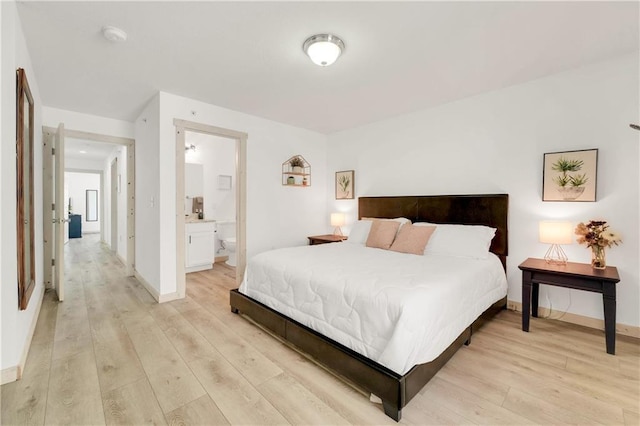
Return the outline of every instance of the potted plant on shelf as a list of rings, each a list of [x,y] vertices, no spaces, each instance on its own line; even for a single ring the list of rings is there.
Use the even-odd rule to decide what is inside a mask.
[[[291,158],[290,162],[289,163],[293,173],[303,173],[304,169],[304,163],[302,159],[298,156]]]

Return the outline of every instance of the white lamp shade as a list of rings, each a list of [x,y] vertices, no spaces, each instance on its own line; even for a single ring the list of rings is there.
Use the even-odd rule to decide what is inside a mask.
[[[541,243],[554,244],[572,244],[573,230],[572,222],[562,221],[541,221],[539,224],[539,240]]]
[[[338,227],[343,226],[345,223],[345,215],[342,213],[332,213],[331,216],[331,226]]]

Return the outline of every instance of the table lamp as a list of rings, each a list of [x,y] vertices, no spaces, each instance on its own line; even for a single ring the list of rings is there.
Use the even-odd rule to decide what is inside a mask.
[[[341,226],[345,225],[345,214],[343,213],[331,213],[331,226],[335,226],[334,232],[333,234],[337,236],[343,236],[342,232],[340,228]]]
[[[562,244],[571,244],[573,227],[571,222],[561,221],[541,221],[539,224],[539,242],[544,243],[551,244],[544,257],[544,258],[547,263],[559,265],[566,265],[568,259],[562,248],[559,246]]]

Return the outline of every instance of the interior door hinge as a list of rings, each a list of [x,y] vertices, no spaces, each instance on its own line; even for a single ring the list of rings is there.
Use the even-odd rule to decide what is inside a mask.
[[[52,210],[55,210],[55,203],[52,203]]]
[[[55,155],[55,149],[56,148],[52,147],[52,155]]]
[[[53,266],[55,266],[55,259],[52,259],[51,264]]]

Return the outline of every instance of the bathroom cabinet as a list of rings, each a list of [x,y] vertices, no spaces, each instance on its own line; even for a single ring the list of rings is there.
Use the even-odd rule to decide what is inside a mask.
[[[198,222],[185,224],[186,235],[185,242],[185,270],[187,273],[212,269],[215,256],[215,223],[211,221],[202,221]]]

